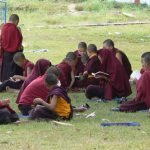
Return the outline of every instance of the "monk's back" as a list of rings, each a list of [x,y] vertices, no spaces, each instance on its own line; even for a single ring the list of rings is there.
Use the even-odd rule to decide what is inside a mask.
[[[19,99],[19,104],[28,104],[32,105],[33,104],[33,100],[36,98],[43,98],[41,99],[45,100],[48,94],[48,88],[46,87],[45,80],[45,76],[40,76],[42,77],[39,77],[29,84],[22,94],[20,100]]]

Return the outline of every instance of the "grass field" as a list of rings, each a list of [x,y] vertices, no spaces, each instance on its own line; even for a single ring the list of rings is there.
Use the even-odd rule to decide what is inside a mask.
[[[44,0],[32,0],[28,1],[20,0],[8,0],[9,14],[13,13],[17,13],[21,16],[20,24],[24,37],[25,53],[28,58],[34,62],[40,58],[46,58],[51,60],[55,64],[59,63],[64,57],[67,52],[76,50],[78,42],[85,41],[88,43],[95,43],[99,48],[102,47],[102,42],[108,38],[112,38],[115,42],[117,47],[126,52],[133,66],[133,69],[140,69],[140,57],[142,53],[150,50],[150,25],[113,26],[99,27],[93,27],[63,28],[53,27],[53,25],[71,25],[89,23],[112,22],[120,22],[142,20],[149,20],[150,14],[149,16],[150,7],[143,5],[137,6],[133,5],[101,2],[97,0],[64,1]],[[81,104],[88,103],[92,108],[85,113],[87,114],[96,111],[96,117],[92,118],[86,119],[84,113],[79,116],[74,116],[73,120],[69,122],[74,126],[60,126],[50,122],[32,122],[24,124],[18,126],[14,125],[1,126],[0,131],[0,149],[5,150],[75,150],[149,150],[150,145],[149,141],[150,135],[150,120],[145,112],[129,113],[125,113],[111,112],[110,109],[115,106],[117,106],[116,102],[102,103],[88,102],[83,93],[78,94],[70,94],[73,105],[80,106]],[[102,119],[107,119],[113,122],[136,121],[141,123],[141,127],[106,127],[104,128],[100,126]],[[16,111],[19,112],[15,103],[16,95],[9,93],[1,93],[1,99],[7,98],[11,98],[11,104]],[[68,11],[68,6],[72,3],[76,3],[76,9],[80,10],[79,14],[73,14]],[[42,49],[45,48],[49,50],[47,53],[33,53],[29,50]],[[136,17],[132,18],[122,15],[122,12],[126,12],[134,14]],[[133,94],[129,97],[132,98],[135,94],[135,90],[133,86]],[[43,26],[41,27],[34,27],[36,26]]]

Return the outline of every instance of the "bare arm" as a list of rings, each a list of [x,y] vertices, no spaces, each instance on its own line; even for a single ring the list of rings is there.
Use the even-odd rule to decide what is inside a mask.
[[[120,52],[117,52],[116,55],[117,60],[118,59],[121,64],[123,64],[122,60],[122,56]]]
[[[70,90],[73,85],[75,81],[75,77],[74,72],[72,69],[71,76],[71,82],[69,88]]]
[[[34,101],[35,104],[41,104],[47,108],[48,109],[52,111],[55,109],[57,103],[58,97],[55,95],[54,95],[51,100],[51,103],[50,104],[39,98],[36,98]]]
[[[27,69],[27,78],[29,74],[30,74],[32,70],[29,66]]]

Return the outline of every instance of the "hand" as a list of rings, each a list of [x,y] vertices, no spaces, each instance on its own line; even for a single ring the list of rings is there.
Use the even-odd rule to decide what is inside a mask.
[[[34,100],[34,104],[42,104],[43,102],[44,101],[40,98],[35,98]]]
[[[15,80],[20,79],[20,76],[19,75],[15,75],[11,78]]]
[[[5,106],[9,105],[10,101],[9,99],[6,99],[2,101],[2,105]]]

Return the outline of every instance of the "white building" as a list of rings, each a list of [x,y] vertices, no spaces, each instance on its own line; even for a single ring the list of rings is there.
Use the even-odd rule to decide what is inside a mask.
[[[121,2],[134,3],[138,3],[145,4],[143,3],[150,5],[150,0],[116,0],[114,1]]]

